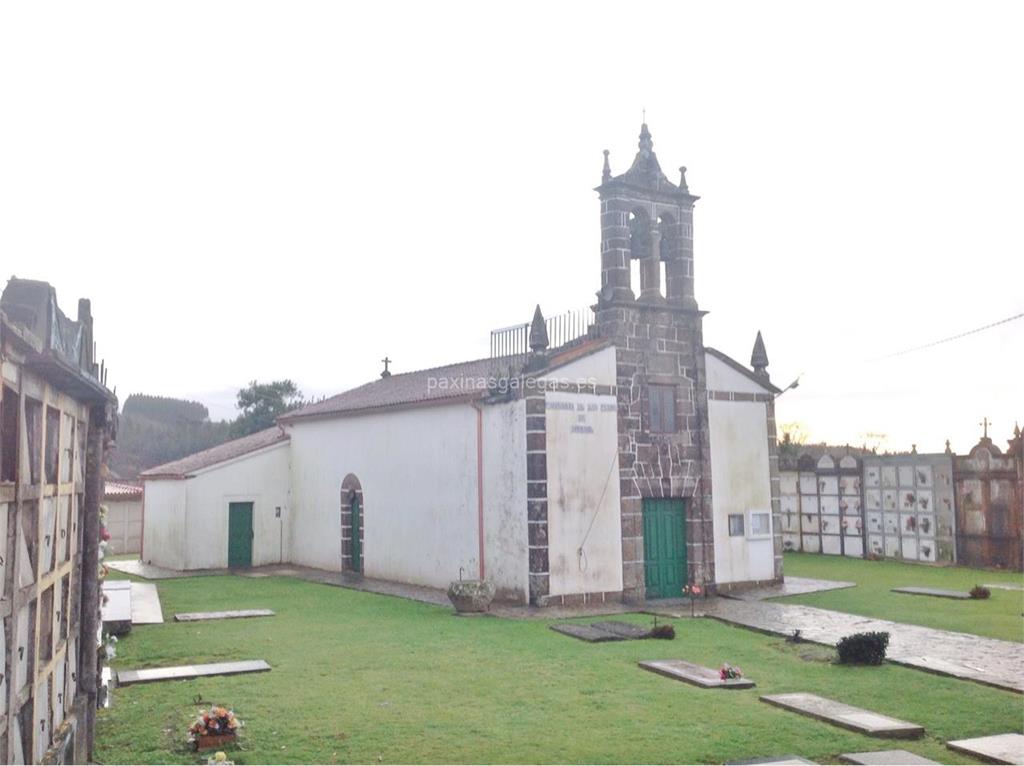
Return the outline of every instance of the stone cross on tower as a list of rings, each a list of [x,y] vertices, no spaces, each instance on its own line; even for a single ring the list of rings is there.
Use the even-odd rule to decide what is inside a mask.
[[[988,426],[992,424],[988,421],[987,417],[985,417],[982,422],[979,423],[979,425],[983,425],[983,440],[988,438],[987,430]]]
[[[384,365],[384,369],[380,375],[381,378],[385,378],[390,377],[392,373],[389,371],[388,366],[392,361],[386,355],[385,358],[381,360]]]

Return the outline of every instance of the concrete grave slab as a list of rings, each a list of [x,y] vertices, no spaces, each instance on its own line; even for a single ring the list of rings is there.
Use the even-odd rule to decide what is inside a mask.
[[[965,591],[959,591],[921,587],[907,586],[890,589],[894,592],[913,595],[920,595],[945,598],[960,600],[967,600],[971,599],[970,593]]]
[[[983,587],[994,589],[1013,591],[1021,592],[1024,591],[1024,584],[1010,583],[998,583],[996,584],[983,584]]]
[[[169,680],[179,680],[210,676],[232,675],[259,672],[266,672],[271,670],[270,666],[263,660],[244,661],[168,667],[119,671],[117,675],[117,681],[119,686],[141,683],[145,683]]]
[[[587,625],[569,624],[557,624],[549,626],[551,630],[584,641],[593,643],[598,642],[620,641],[625,640],[622,636]]]
[[[636,624],[622,621],[602,621],[593,623],[592,622],[591,627],[619,636],[625,639],[642,639],[647,637],[649,629]]]
[[[922,726],[886,716],[812,694],[801,693],[766,695],[759,698],[766,703],[808,716],[838,726],[874,737],[914,739],[923,736],[925,730]]]
[[[141,583],[131,582],[131,620],[134,625],[147,624],[160,624],[164,622],[157,586],[151,583]]]
[[[901,749],[872,751],[840,754],[839,759],[841,763],[860,764],[866,766],[922,766],[939,763],[911,752]]]
[[[101,618],[104,626],[111,635],[124,635],[130,631],[132,623],[131,600],[131,583],[127,581],[103,581],[102,590],[104,598],[101,602]]]
[[[947,742],[947,747],[952,750],[990,763],[1005,764],[1024,764],[1024,734],[1016,733],[1002,734]]]
[[[782,755],[784,756],[771,757],[731,762],[726,766],[743,766],[766,765],[789,766],[798,766],[806,764],[817,764],[815,762],[796,755]]]
[[[175,614],[174,619],[178,622],[185,622],[259,617],[268,616],[275,616],[275,611],[268,609],[252,609],[250,610],[222,611],[208,612],[184,613]]]
[[[716,670],[681,660],[656,660],[652,661],[641,661],[637,664],[643,669],[704,688],[718,688],[737,689],[754,688],[755,682],[745,678],[722,680]]]

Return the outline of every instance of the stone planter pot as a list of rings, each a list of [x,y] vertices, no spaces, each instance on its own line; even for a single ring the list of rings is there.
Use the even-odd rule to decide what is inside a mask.
[[[447,594],[458,613],[478,613],[487,612],[495,594],[495,588],[492,582],[477,580],[461,580],[452,582],[448,589]]]
[[[196,752],[200,751],[219,748],[225,745],[233,745],[236,741],[236,733],[228,733],[230,734],[202,735],[198,735],[193,742],[193,748]]]

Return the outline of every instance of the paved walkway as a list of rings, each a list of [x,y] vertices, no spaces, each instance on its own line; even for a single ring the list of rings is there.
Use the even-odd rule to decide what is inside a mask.
[[[707,616],[729,623],[772,634],[787,636],[799,629],[805,639],[818,643],[833,645],[842,637],[854,632],[885,631],[891,633],[887,658],[894,662],[930,672],[966,679],[1024,694],[1024,644],[842,613],[808,606],[761,601],[745,601],[719,598],[711,600],[703,607]]]
[[[783,583],[729,593],[727,597],[747,601],[759,601],[767,599],[856,587],[856,582],[841,581],[786,576]]]

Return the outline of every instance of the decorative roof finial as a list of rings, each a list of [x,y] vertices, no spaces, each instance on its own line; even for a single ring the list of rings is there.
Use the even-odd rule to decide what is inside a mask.
[[[380,374],[380,378],[388,378],[393,374],[389,371],[388,366],[392,361],[386,355],[385,358],[381,360],[384,365],[384,370]]]
[[[687,169],[684,165],[679,168],[680,174],[679,190],[685,193],[688,193],[688,187],[686,179],[686,175]]]
[[[611,178],[611,172],[609,160],[609,150],[603,150],[604,157],[604,161],[602,175],[602,183],[608,182]]]
[[[911,454],[917,455],[917,446],[915,442],[914,444],[912,444]]]
[[[1015,422],[1014,432],[1013,432],[1015,437],[1019,438],[1021,435],[1021,430],[1019,424]]]
[[[945,442],[945,454],[950,455],[948,454],[952,454],[951,446],[951,442],[948,438]]]
[[[758,331],[752,351],[751,362],[751,366],[756,374],[764,377],[768,376],[767,369],[769,362],[766,352],[761,332]]]
[[[990,420],[989,422],[986,416],[979,425],[983,425],[983,439],[988,439],[988,435],[987,430],[989,425],[991,425]]]
[[[535,307],[535,312],[531,323],[529,337],[529,346],[534,353],[543,354],[547,349],[549,344],[549,340],[545,321],[540,308],[539,304]]]
[[[641,130],[639,138],[639,147],[641,155],[646,156],[653,152],[653,142],[651,134],[645,121],[641,126]]]

